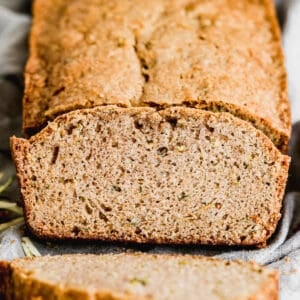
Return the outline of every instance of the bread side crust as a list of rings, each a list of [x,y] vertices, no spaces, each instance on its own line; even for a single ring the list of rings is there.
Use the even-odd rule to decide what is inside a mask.
[[[288,96],[288,85],[287,74],[285,66],[285,59],[283,50],[282,45],[281,31],[279,23],[277,16],[274,1],[264,0],[266,8],[267,15],[271,24],[272,30],[273,30],[274,38],[277,42],[278,56],[282,66],[282,71],[283,75],[281,78],[281,85],[282,87],[280,107],[279,111],[281,111],[280,117],[282,121],[286,124],[287,131],[290,138],[291,132],[291,107],[290,102]]]
[[[28,222],[32,207],[31,204],[31,199],[33,190],[30,178],[25,170],[26,165],[28,148],[30,145],[29,141],[25,139],[12,136],[10,139],[10,144],[12,156],[16,169],[16,173],[21,193],[21,201],[24,214],[24,218],[25,222],[30,228],[30,224]]]
[[[271,28],[273,33],[273,37],[276,42],[277,47],[277,54],[280,62],[282,75],[281,78],[281,100],[278,104],[277,109],[281,120],[284,125],[285,129],[286,139],[282,146],[282,150],[285,154],[288,149],[288,144],[291,134],[291,109],[290,102],[288,96],[288,91],[287,74],[285,66],[285,61],[284,54],[282,46],[281,31],[276,12],[275,5],[274,1],[264,0],[264,6],[265,4],[267,16],[271,25]]]
[[[275,300],[279,299],[279,274],[278,272],[274,272],[268,276],[268,280],[265,281],[267,282],[262,283],[260,291],[253,299],[254,300]]]
[[[9,293],[11,282],[10,283],[12,272],[10,263],[5,261],[0,261],[0,300],[9,300],[11,299]]]
[[[27,272],[18,265],[18,261],[27,261],[36,259],[27,257],[18,259],[11,262],[6,262],[0,261],[0,275],[4,274],[1,278],[5,279],[0,282],[6,281],[4,288],[0,285],[0,295],[5,297],[0,299],[13,300],[34,299],[37,297],[42,300],[54,299],[66,300],[68,299],[81,300],[81,299],[88,300],[141,300],[154,299],[150,296],[146,298],[128,293],[121,293],[116,291],[103,289],[95,291],[77,287],[60,286],[35,278],[33,273]],[[279,277],[278,270],[269,270],[268,278],[264,281],[262,281],[260,287],[247,299],[252,300],[275,300],[279,299],[279,284],[278,279]],[[143,256],[146,260],[148,255],[150,257],[162,256],[166,260],[170,257],[177,257],[197,259],[202,259],[217,263],[225,262],[220,258],[191,255],[169,254],[147,254],[146,253],[132,253],[110,254],[108,255],[133,256]],[[237,260],[233,262],[244,266],[248,265],[250,269],[256,270],[263,267],[253,261],[247,262]],[[65,257],[80,256],[85,257],[87,254],[68,254],[66,255],[60,255]],[[232,300],[241,300],[246,298],[235,298]],[[90,256],[98,256],[93,254],[88,254]],[[42,258],[47,259],[47,256]]]
[[[38,35],[37,32],[38,22],[37,18],[38,14],[39,1],[34,1],[33,4],[32,11],[33,15],[33,19],[29,36],[29,56],[25,66],[24,76],[25,82],[25,86],[23,98],[22,124],[23,130],[26,135],[30,135],[35,131],[42,126],[41,122],[37,120],[37,117],[35,117],[35,122],[29,121],[30,112],[28,111],[31,107],[31,105],[26,103],[29,101],[30,96],[36,88],[34,84],[34,80],[33,78],[34,74],[38,72],[37,68],[40,64],[40,60],[37,54],[36,40]]]

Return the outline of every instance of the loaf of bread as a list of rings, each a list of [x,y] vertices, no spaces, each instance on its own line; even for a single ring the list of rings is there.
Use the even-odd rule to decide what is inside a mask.
[[[280,35],[272,0],[204,0],[200,1],[184,0],[84,0],[35,0],[33,26],[30,39],[30,54],[25,73],[26,84],[24,102],[24,130],[28,133],[36,131],[59,114],[76,109],[112,104],[124,107],[151,106],[158,108],[181,105],[215,111],[225,111],[250,122],[264,133],[282,150],[286,150],[290,133],[290,115],[286,87],[286,77],[280,41]]]
[[[94,239],[137,242],[245,245],[264,245],[275,229],[280,217],[281,204],[288,172],[289,158],[280,152],[286,151],[290,130],[290,115],[286,89],[286,78],[278,28],[273,5],[270,0],[205,0],[201,1],[181,0],[101,0],[72,1],[60,0],[36,0],[34,6],[34,18],[30,41],[30,55],[25,74],[26,83],[24,102],[24,130],[29,133],[44,127],[49,120],[61,115],[35,136],[28,140],[12,138],[11,143],[22,193],[27,224],[36,235],[46,238]]]
[[[90,109],[77,110],[58,117],[39,133],[27,140],[13,137],[11,143],[22,193],[27,225],[37,235],[45,238],[96,239],[100,240],[184,244],[263,245],[273,232],[280,217],[281,202],[287,177],[289,158],[281,153],[266,136],[247,122],[226,113],[211,112],[193,108],[175,107],[157,111],[153,108],[120,108],[113,106],[103,106]]]
[[[181,300],[185,299],[194,300],[230,300],[234,299],[245,300],[251,299],[264,300],[278,300],[278,276],[277,271],[265,268],[254,263],[234,261],[230,262],[212,258],[189,256],[179,256],[147,254],[128,254],[82,255],[48,256],[15,260],[10,263],[0,262],[0,299],[11,300],[27,300],[31,299],[48,300],[54,299],[59,300],[142,300],[150,299],[155,300]]]

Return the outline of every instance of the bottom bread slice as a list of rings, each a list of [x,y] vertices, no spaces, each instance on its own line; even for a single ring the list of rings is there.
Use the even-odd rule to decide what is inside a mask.
[[[65,300],[69,299],[76,300],[132,299],[175,300],[220,300],[232,299],[241,300],[247,299],[258,300],[273,300],[278,299],[278,278],[277,271],[267,269],[254,263],[247,263],[234,261],[230,262],[212,258],[178,255],[132,254],[126,253],[124,254],[87,255],[82,254],[55,256],[47,256],[28,259],[18,259],[10,263],[0,262],[0,292],[2,299],[11,300],[25,300],[29,299],[50,300]]]
[[[267,137],[251,125],[227,113],[215,113],[189,108],[171,108],[159,111],[149,108],[134,108],[100,107],[70,112],[59,117],[38,134],[28,140],[12,137],[11,144],[23,197],[27,224],[34,233],[41,237],[50,238],[96,239],[101,240],[164,243],[189,243],[243,245],[255,245],[264,243],[273,232],[280,217],[281,204],[288,170],[289,158],[281,154]]]

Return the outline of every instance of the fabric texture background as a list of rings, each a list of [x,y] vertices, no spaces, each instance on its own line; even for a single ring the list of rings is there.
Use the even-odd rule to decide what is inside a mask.
[[[278,14],[282,27],[284,48],[289,80],[289,92],[292,110],[293,132],[290,147],[290,154],[292,158],[289,181],[283,207],[283,217],[274,236],[270,240],[267,248],[255,250],[231,248],[195,246],[172,246],[134,245],[129,246],[104,243],[87,242],[81,243],[75,242],[55,243],[43,242],[30,237],[41,254],[79,253],[100,253],[136,250],[148,252],[165,253],[186,253],[218,256],[227,259],[253,260],[280,270],[280,291],[281,299],[288,300],[300,300],[300,294],[300,100],[300,0],[277,0]],[[9,136],[14,134],[20,137],[21,117],[21,107],[23,88],[23,80],[22,76],[24,64],[28,53],[27,39],[30,26],[30,2],[25,0],[0,0],[0,172],[4,174],[1,183],[14,173],[14,168],[10,158],[9,145]],[[24,255],[21,245],[21,237],[28,234],[23,225],[10,227],[0,235],[0,259],[10,260]],[[18,201],[20,195],[15,181],[12,186],[6,191],[4,196],[9,198],[13,201]]]

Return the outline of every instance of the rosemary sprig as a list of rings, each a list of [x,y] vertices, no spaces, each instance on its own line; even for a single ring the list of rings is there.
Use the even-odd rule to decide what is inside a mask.
[[[23,212],[22,208],[17,205],[18,204],[11,202],[3,200],[5,199],[0,199],[0,209],[6,210],[14,213],[18,216],[16,218],[9,221],[5,223],[0,224],[0,233],[8,228],[12,226],[17,225],[24,223]],[[30,239],[27,237],[22,237],[21,244],[25,255],[30,257],[41,256],[41,255]],[[9,177],[7,181],[2,185],[0,187],[0,194],[1,194],[12,184],[14,179],[13,177]],[[0,171],[0,180],[2,179],[4,175]]]
[[[5,230],[11,226],[20,224],[24,223],[24,219],[23,217],[19,217],[17,218],[5,223],[1,223],[0,226],[0,233]]]
[[[14,213],[18,216],[17,217],[9,221],[4,223],[0,223],[0,233],[10,227],[16,225],[24,223],[23,213],[22,208],[18,207],[16,203],[11,202],[0,199],[0,209],[6,210]],[[0,194],[4,192],[12,183],[14,178],[13,177],[9,177],[7,181],[2,185],[0,187]],[[0,173],[0,180],[3,176],[3,173]]]
[[[23,215],[23,211],[21,207],[19,207],[16,203],[3,200],[0,200],[0,209],[3,209],[13,212],[19,216],[21,216]]]
[[[12,183],[13,183],[14,179],[13,176],[9,177],[7,181],[2,185],[0,185],[0,194],[4,192]],[[2,172],[1,174],[2,174],[0,178],[0,180],[3,176]]]
[[[24,252],[27,257],[34,257],[41,256],[40,252],[37,249],[32,242],[28,237],[22,237],[22,242],[21,240],[22,247]]]

